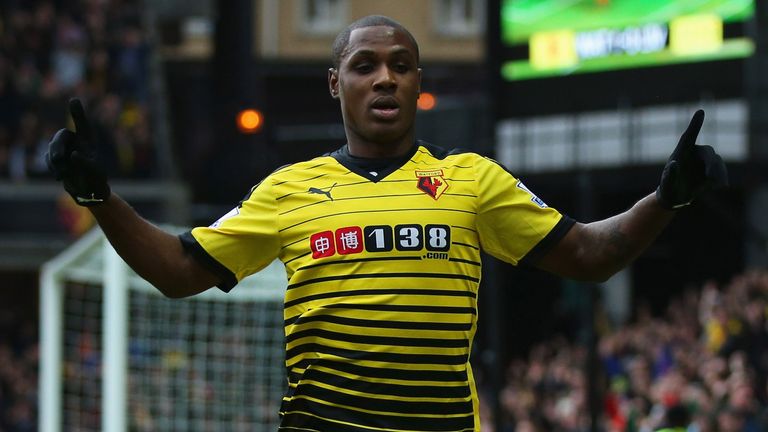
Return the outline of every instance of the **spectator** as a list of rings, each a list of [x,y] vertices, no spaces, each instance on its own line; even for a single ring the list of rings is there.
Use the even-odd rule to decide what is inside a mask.
[[[665,414],[664,427],[658,430],[658,432],[683,432],[687,431],[690,420],[690,414],[684,405],[676,404],[669,407]]]
[[[78,24],[68,15],[59,16],[55,41],[56,47],[52,54],[53,58],[52,61],[56,80],[61,86],[63,90],[70,91],[80,84],[84,78],[85,74],[86,35],[84,29]]]

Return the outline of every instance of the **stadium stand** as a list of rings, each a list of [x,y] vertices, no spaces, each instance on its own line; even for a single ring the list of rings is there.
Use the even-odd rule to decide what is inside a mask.
[[[38,347],[35,317],[23,316],[8,308],[1,308],[0,313],[0,358],[0,430],[15,432],[32,432],[37,430],[37,391]]]
[[[119,178],[146,178],[155,174],[155,153],[147,108],[148,86],[148,46],[141,30],[140,11],[136,1],[95,1],[59,2],[41,1],[4,1],[0,7],[0,179],[23,181],[48,175],[43,157],[49,137],[66,122],[66,98],[79,94],[94,115],[94,131],[99,152],[111,176]]]
[[[753,432],[768,430],[768,410],[766,406],[768,335],[766,320],[768,309],[768,272],[756,271],[736,276],[722,287],[711,281],[700,287],[691,287],[682,295],[671,300],[663,317],[655,317],[643,306],[639,306],[631,323],[613,328],[603,325],[599,348],[602,369],[600,382],[603,402],[603,431],[655,431],[666,426],[675,415],[687,419],[688,430],[707,431]],[[582,343],[558,336],[539,343],[530,352],[527,358],[514,360],[507,367],[506,384],[500,396],[505,431],[589,431],[585,366],[588,348]]]

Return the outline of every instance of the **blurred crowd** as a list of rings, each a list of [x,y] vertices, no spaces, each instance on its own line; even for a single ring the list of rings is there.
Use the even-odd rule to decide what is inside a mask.
[[[67,100],[74,96],[80,97],[90,114],[97,153],[111,177],[141,178],[153,175],[156,169],[150,118],[148,114],[149,78],[148,71],[150,50],[142,29],[141,8],[138,0],[3,0],[0,4],[0,180],[22,181],[48,176],[44,156],[49,138],[59,129],[68,125]]]
[[[663,317],[655,317],[646,309],[640,308],[631,323],[603,330],[598,342],[601,431],[655,431],[666,427],[676,431],[703,432],[755,432],[768,430],[768,332],[766,320],[768,309],[768,272],[751,272],[740,276],[723,286],[710,282],[701,287],[692,288],[670,302]],[[500,397],[503,431],[528,432],[537,431],[579,432],[590,430],[588,379],[585,371],[589,355],[585,345],[569,341],[562,337],[554,337],[533,347],[526,359],[515,360],[507,368],[505,385]],[[492,430],[490,420],[484,432]]]
[[[38,430],[37,424],[38,364],[39,360],[37,327],[34,322],[35,318],[17,308],[3,307],[0,311],[0,432],[33,432]]]

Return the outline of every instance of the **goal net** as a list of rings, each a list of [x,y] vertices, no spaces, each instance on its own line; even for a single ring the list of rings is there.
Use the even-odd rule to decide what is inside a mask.
[[[279,404],[286,387],[284,364],[283,301],[286,284],[284,269],[279,262],[244,280],[228,295],[215,288],[187,299],[169,299],[131,271],[115,253],[97,228],[44,266],[41,275],[41,339],[40,430],[44,432],[73,431],[273,431],[277,429]]]

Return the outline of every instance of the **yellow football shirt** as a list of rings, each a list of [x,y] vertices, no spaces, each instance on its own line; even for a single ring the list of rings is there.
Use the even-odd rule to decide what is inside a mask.
[[[260,182],[240,205],[209,227],[199,227],[181,236],[184,245],[221,276],[220,289],[229,290],[240,280],[279,258],[285,265],[289,280],[285,300],[286,366],[289,386],[281,407],[281,430],[363,431],[479,431],[478,398],[468,360],[477,323],[477,299],[481,273],[481,249],[513,265],[539,256],[566,233],[574,222],[543,203],[518,180],[497,163],[476,153],[443,150],[419,141],[410,154],[383,167],[364,167],[343,148],[326,156],[283,167]]]

